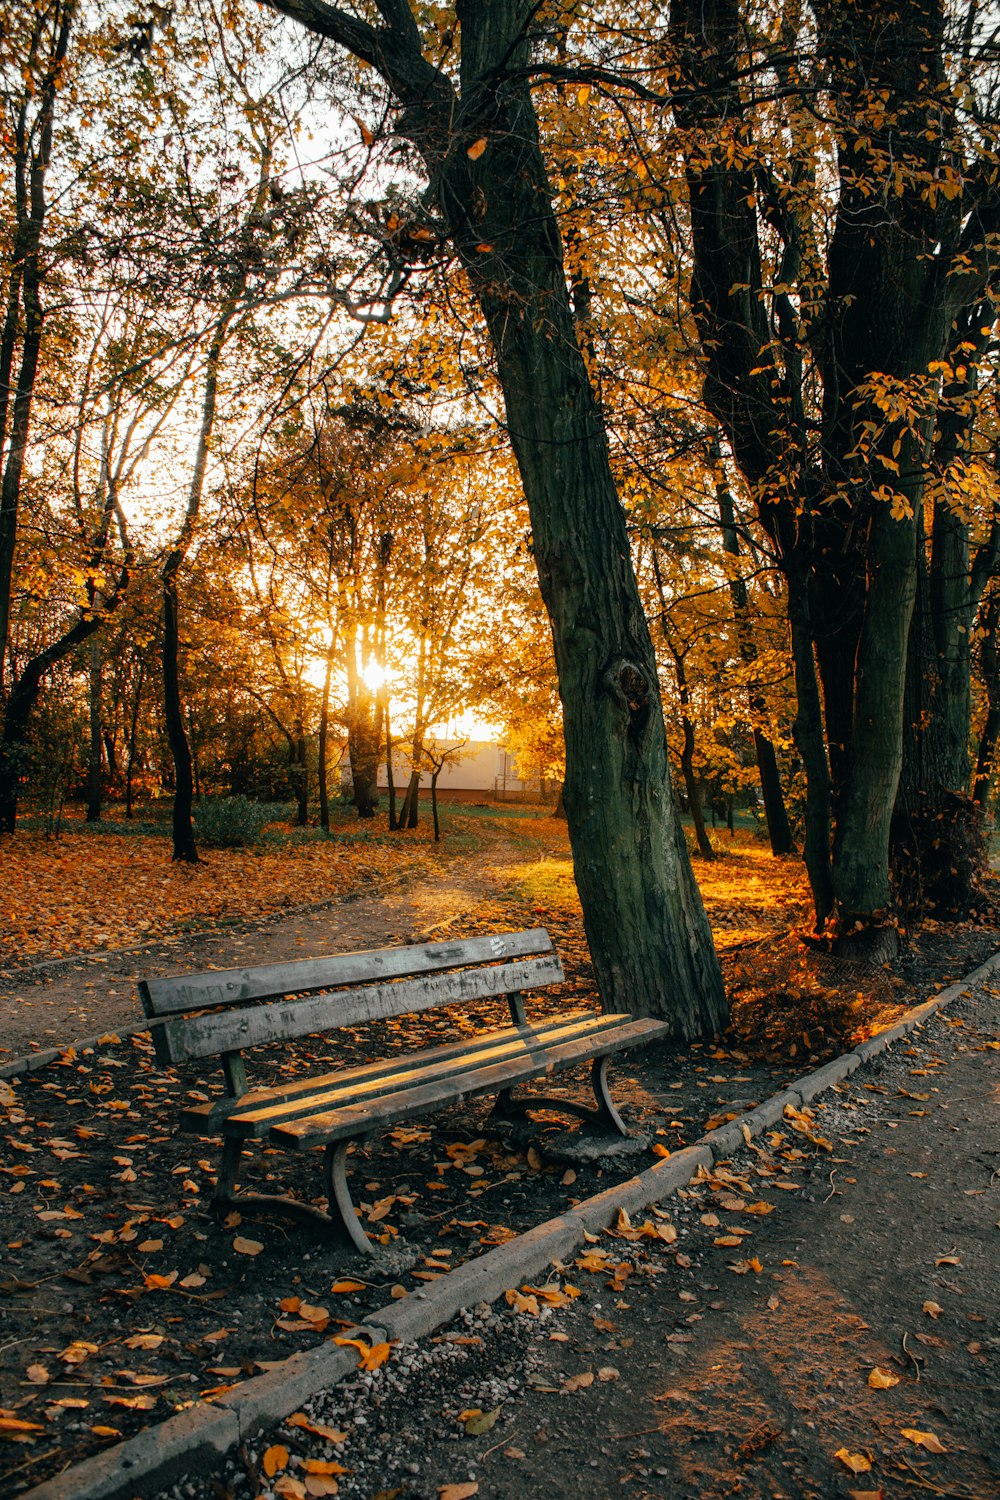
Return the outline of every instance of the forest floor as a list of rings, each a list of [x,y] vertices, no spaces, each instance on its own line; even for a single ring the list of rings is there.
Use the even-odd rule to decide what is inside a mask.
[[[262,854],[213,853],[193,871],[166,864],[164,841],[68,830],[56,845],[32,833],[5,847],[6,902],[39,941],[29,958],[15,947],[0,962],[0,1045],[11,1056],[56,1043],[68,1048],[56,1063],[0,1086],[0,1238],[5,1245],[0,1291],[0,1473],[12,1495],[100,1448],[358,1322],[370,1311],[636,1170],[638,1160],[568,1165],[555,1122],[527,1149],[482,1133],[484,1106],[473,1104],[363,1146],[351,1160],[361,1210],[388,1250],[383,1272],[270,1222],[218,1225],[207,1215],[218,1146],[176,1133],[180,1103],[206,1082],[193,1068],[161,1073],[144,1034],[111,1035],[141,1020],[133,980],[144,974],[258,962],[442,936],[546,925],[563,956],[570,982],[537,1009],[593,1001],[593,988],[563,825],[539,815],[449,811],[445,842],[353,829],[343,839],[290,841]],[[614,1092],[630,1125],[650,1137],[646,1161],[698,1138],[713,1122],[733,1117],[972,968],[1000,945],[995,911],[975,924],[923,928],[891,972],[838,963],[801,944],[809,906],[797,861],[775,861],[758,841],[739,837],[698,873],[734,1002],[731,1027],[716,1044],[634,1055],[614,1068]],[[818,1197],[843,1146],[818,1116],[825,1147],[794,1135],[770,1146],[772,1162],[757,1162],[780,1188],[770,1209]],[[486,1002],[475,1013],[413,1018],[350,1038],[349,1057],[401,1042],[409,1046],[499,1017]],[[648,1269],[667,1249],[642,1233],[607,1243],[621,1285],[660,1285]],[[246,1178],[271,1178],[308,1198],[319,1192],[315,1163],[257,1151]],[[257,1076],[264,1080],[329,1062],[333,1049],[313,1037],[293,1048],[259,1049]],[[747,1200],[741,1176],[703,1187],[709,1218],[719,1191],[753,1217],[711,1238],[739,1245],[752,1226],[756,1248],[773,1222]],[[504,1340],[533,1359],[551,1355],[529,1318],[513,1318]],[[895,1099],[927,1098],[939,1085],[892,1083],[875,1087]],[[951,1491],[924,1475],[920,1485],[937,1494],[992,1494],[970,1478]],[[996,1032],[992,1012],[968,1023],[986,1049]],[[968,1379],[993,1401],[997,1382],[984,1381],[977,1352]],[[861,1152],[874,1126],[838,1121]],[[894,1241],[899,1270],[911,1231],[904,1213]],[[843,1246],[870,1272],[868,1249],[847,1237]],[[823,1302],[804,1299],[798,1313],[824,1321]],[[70,1042],[100,1032],[101,1044],[73,1051]],[[977,1316],[990,1317],[988,1288],[976,1297]],[[776,1346],[783,1338],[781,1313],[770,1332]],[[874,1103],[858,1082],[856,1108]],[[650,1483],[651,1494],[688,1494]],[[671,1264],[690,1253],[670,1246]]]

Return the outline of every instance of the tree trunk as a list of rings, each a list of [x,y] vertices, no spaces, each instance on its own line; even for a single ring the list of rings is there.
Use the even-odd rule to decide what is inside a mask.
[[[173,765],[175,786],[172,818],[173,862],[198,863],[192,816],[194,795],[193,764],[190,747],[183,720],[180,692],[179,667],[179,633],[177,585],[177,573],[183,555],[174,551],[165,565],[163,577],[163,621],[162,668],[165,726]]]
[[[890,828],[902,764],[903,702],[908,637],[916,587],[915,517],[893,519],[887,504],[876,508],[871,523],[871,543],[875,562],[869,583],[865,620],[858,651],[849,777],[839,810],[833,877],[840,950],[880,959],[893,956],[899,943],[890,915],[892,902],[888,865]]]
[[[327,653],[318,733],[317,764],[319,813],[320,828],[329,834],[330,828],[328,781],[328,764],[329,705],[333,657],[332,643]]]
[[[295,718],[293,732],[289,740],[289,760],[290,778],[297,807],[296,824],[300,827],[308,826],[308,780],[307,747],[303,724],[301,718]]]
[[[434,843],[440,842],[440,829],[438,807],[437,785],[441,767],[434,767],[431,779],[431,796]]]
[[[100,639],[96,635],[91,638],[88,655],[89,697],[89,749],[86,796],[86,822],[100,821],[102,800],[102,735],[101,718],[102,696],[102,654]]]
[[[772,852],[776,856],[794,853],[794,842],[788,817],[773,743],[755,723],[752,730],[765,815]],[[758,653],[749,612],[749,597],[746,584],[742,577],[735,576],[730,579],[729,589],[734,611],[741,657],[748,666],[757,660]],[[739,556],[739,540],[735,522],[735,506],[733,497],[725,485],[717,489],[724,550],[734,558]],[[750,707],[753,714],[759,716],[766,712],[766,701],[758,693],[750,698]]]
[[[133,778],[137,755],[137,743],[138,725],[145,668],[144,663],[140,660],[133,701],[128,737],[125,785],[125,819],[131,821],[133,813]]]
[[[388,697],[386,697],[384,706],[385,722],[385,747],[388,801],[388,827],[390,831],[395,831],[398,827],[396,804],[396,795],[392,757],[393,748]]]
[[[411,771],[398,819],[397,827],[401,830],[415,828],[418,824],[420,770],[414,769]]]
[[[818,929],[822,929],[834,905],[830,841],[831,819],[830,775],[824,736],[822,703],[818,683],[809,611],[808,582],[797,572],[789,578],[789,616],[797,702],[796,716],[793,725],[793,736],[806,772],[806,801],[803,857],[812,893]]]
[[[381,714],[377,696],[359,684],[355,691],[348,730],[348,748],[353,784],[353,801],[360,819],[374,818],[379,802],[377,779],[381,745]]]
[[[20,786],[30,758],[29,725],[42,683],[50,670],[98,630],[109,612],[116,607],[119,595],[117,591],[105,604],[104,613],[95,612],[81,618],[55,642],[29,660],[12,686],[4,708],[3,732],[0,738],[0,832],[15,832]]]
[[[683,660],[675,655],[674,659],[680,697],[683,740],[680,763],[699,853],[705,860],[714,861],[715,854],[706,829],[700,792],[694,770],[695,728],[688,712],[690,696]]]
[[[376,29],[330,6],[314,8],[277,4],[364,57],[382,72],[405,107],[398,125],[424,155],[442,211],[489,330],[505,403],[508,428],[530,514],[535,562],[551,627],[564,712],[568,827],[587,938],[604,1007],[665,1018],[677,1038],[713,1033],[724,1024],[727,1010],[722,977],[679,821],[670,776],[655,656],[630,556],[627,527],[611,469],[604,424],[577,339],[562,252],[526,71],[533,6],[525,0],[466,0],[459,5],[461,98],[448,77],[423,58],[416,21],[408,6],[393,7],[393,25]]]

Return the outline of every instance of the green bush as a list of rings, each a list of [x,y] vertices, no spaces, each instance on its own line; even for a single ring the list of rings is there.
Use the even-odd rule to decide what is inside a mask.
[[[277,815],[274,806],[253,801],[241,795],[203,799],[197,806],[194,819],[197,838],[207,846],[225,848],[249,847],[260,843],[265,828]]]

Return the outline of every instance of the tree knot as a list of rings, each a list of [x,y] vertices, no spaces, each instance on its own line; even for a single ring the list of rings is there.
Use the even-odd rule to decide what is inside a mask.
[[[637,663],[622,657],[616,657],[605,667],[601,678],[602,686],[627,718],[627,731],[630,739],[637,744],[640,739],[649,720],[652,686],[646,670]]]

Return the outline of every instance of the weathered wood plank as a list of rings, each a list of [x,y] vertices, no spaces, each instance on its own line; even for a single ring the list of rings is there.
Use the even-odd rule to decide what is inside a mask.
[[[490,1093],[552,1073],[556,1069],[646,1043],[669,1033],[668,1024],[650,1019],[636,1019],[595,1037],[580,1039],[522,1057],[488,1065],[381,1097],[370,1104],[360,1103],[272,1127],[267,1138],[275,1145],[292,1150],[301,1150],[343,1139],[431,1112],[481,1093]]]
[[[446,1004],[473,1001],[519,989],[531,989],[563,981],[561,960],[554,954],[547,957],[367,986],[306,999],[300,999],[164,1021],[159,1028],[163,1048],[173,1062],[203,1057],[314,1032],[419,1011]]]
[[[347,1068],[336,1068],[325,1074],[303,1077],[248,1092],[239,1098],[225,1094],[200,1104],[187,1106],[182,1110],[181,1123],[185,1129],[204,1134],[216,1132],[230,1116],[288,1102],[293,1104],[299,1097],[309,1097],[328,1089],[394,1073],[404,1061],[419,1057],[429,1064],[462,1055],[477,1037],[467,1037],[458,1041],[422,1049],[415,1053],[403,1053]],[[599,1013],[583,1011],[533,1023],[534,1034],[548,1036],[589,1018],[599,1018],[613,1023],[629,1018],[623,1015],[604,1017]],[[499,1031],[486,1034],[499,1045],[520,1035],[520,1027],[507,1027]]]
[[[151,978],[139,982],[139,993],[147,1016],[171,1015],[223,1005],[239,1005],[252,1000],[261,1001],[343,986],[444,971],[472,964],[550,954],[553,946],[545,928],[519,932],[335,955],[262,966]]]
[[[630,1018],[590,1015],[571,1024],[537,1034],[529,1027],[512,1038],[501,1039],[497,1034],[487,1034],[478,1039],[470,1039],[465,1048],[449,1057],[429,1060],[420,1052],[400,1057],[392,1071],[381,1069],[346,1082],[336,1077],[330,1086],[290,1101],[272,1101],[251,1110],[242,1107],[230,1117],[226,1125],[226,1135],[248,1139],[263,1136],[272,1125],[308,1115],[327,1112],[346,1104],[377,1101],[379,1096],[457,1074],[470,1072],[491,1062],[497,1064],[543,1050],[549,1051],[570,1041],[612,1031]]]

